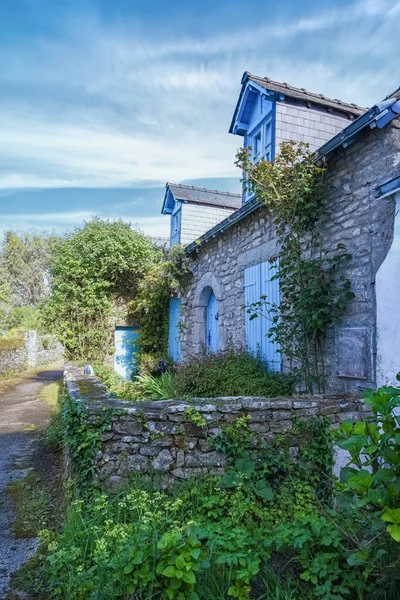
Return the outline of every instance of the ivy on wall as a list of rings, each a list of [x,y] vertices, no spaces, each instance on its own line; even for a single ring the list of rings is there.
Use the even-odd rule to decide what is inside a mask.
[[[247,307],[252,319],[267,314],[272,323],[269,336],[280,345],[282,353],[289,361],[293,371],[297,371],[307,390],[312,393],[316,388],[320,392],[325,390],[325,371],[323,343],[327,330],[338,321],[353,297],[350,281],[342,276],[341,265],[350,258],[343,244],[339,244],[334,251],[327,251],[318,226],[327,201],[327,189],[323,179],[325,169],[317,166],[307,143],[283,142],[280,147],[280,152],[273,163],[262,160],[253,165],[251,161],[250,148],[238,151],[236,164],[242,169],[247,187],[271,210],[276,230],[278,245],[280,249],[275,278],[279,278],[281,296],[279,305],[273,303],[266,297],[261,297],[259,302]]]
[[[191,273],[188,266],[188,262],[182,246],[174,246],[166,251],[162,259],[151,267],[143,278],[139,281],[136,294],[130,305],[131,314],[140,324],[140,354],[142,359],[146,360],[145,355],[154,355],[159,359],[168,355],[169,302],[171,296],[180,296],[184,291]]]

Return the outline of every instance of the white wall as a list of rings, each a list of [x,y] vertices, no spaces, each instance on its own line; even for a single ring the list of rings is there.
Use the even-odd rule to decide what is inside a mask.
[[[181,243],[184,245],[188,244],[194,241],[207,231],[216,225],[235,211],[232,209],[227,209],[209,206],[183,203],[182,208],[181,233]]]
[[[298,142],[302,141],[308,143],[311,150],[315,150],[333,137],[340,131],[351,123],[352,120],[331,114],[322,110],[298,106],[294,106],[277,101],[276,106],[276,143],[275,148],[276,154],[279,150],[279,146],[282,141],[292,140]]]
[[[393,243],[384,261],[378,271],[376,278],[377,329],[377,385],[400,385],[396,380],[396,375],[400,370],[400,217],[399,213],[400,207],[400,192],[396,197],[396,211]]]

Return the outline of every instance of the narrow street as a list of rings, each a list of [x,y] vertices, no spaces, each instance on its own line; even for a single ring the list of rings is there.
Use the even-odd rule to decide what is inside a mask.
[[[48,422],[51,409],[41,396],[41,392],[46,385],[60,379],[62,375],[62,371],[55,368],[51,369],[40,370],[0,393],[0,598],[6,598],[10,575],[14,572],[27,560],[34,555],[39,541],[35,538],[28,539],[15,537],[11,529],[15,516],[13,501],[6,489],[13,482],[22,480],[35,469],[38,456],[43,457],[39,460],[46,465],[46,451],[42,435]]]

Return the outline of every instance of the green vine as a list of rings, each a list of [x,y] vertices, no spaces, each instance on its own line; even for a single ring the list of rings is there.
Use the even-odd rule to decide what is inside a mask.
[[[328,251],[324,246],[319,224],[326,205],[327,192],[323,177],[325,169],[317,166],[307,143],[282,142],[279,154],[273,163],[263,160],[253,165],[251,161],[249,148],[238,151],[236,164],[243,170],[247,187],[257,195],[271,211],[276,229],[279,258],[270,261],[276,266],[275,279],[279,278],[281,296],[279,305],[264,297],[247,308],[252,318],[263,316],[271,320],[270,337],[280,345],[282,353],[289,362],[293,371],[298,371],[307,390],[312,393],[316,385],[319,392],[325,390],[325,370],[323,344],[327,330],[339,320],[350,300],[354,297],[349,280],[345,279],[341,273],[341,264],[350,258],[343,244],[338,244],[334,251]]]
[[[163,258],[152,267],[139,283],[135,297],[130,304],[130,311],[140,324],[140,359],[150,360],[145,355],[156,355],[158,359],[168,356],[169,301],[172,296],[180,296],[183,292],[190,273],[186,256],[181,246],[174,246],[166,251]]]
[[[63,411],[63,416],[65,436],[65,441],[72,466],[78,485],[83,489],[92,483],[95,470],[94,460],[96,453],[101,447],[101,434],[109,428],[115,411],[108,409],[103,409],[100,414],[91,415],[83,404],[67,399],[64,404]]]

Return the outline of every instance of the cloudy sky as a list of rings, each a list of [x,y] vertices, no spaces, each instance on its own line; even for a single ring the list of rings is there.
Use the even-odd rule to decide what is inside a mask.
[[[151,235],[168,235],[167,218],[159,215],[166,180],[232,191],[239,190],[239,174],[234,166],[235,151],[242,140],[227,133],[240,88],[240,79],[245,70],[365,106],[374,104],[400,85],[400,0],[237,0],[62,0],[0,0],[0,232],[8,228],[71,229],[93,215],[131,220]]]

